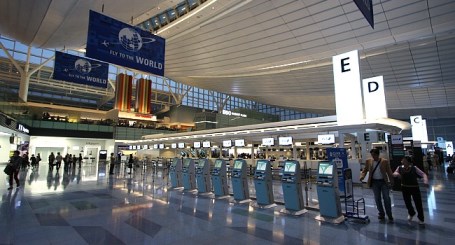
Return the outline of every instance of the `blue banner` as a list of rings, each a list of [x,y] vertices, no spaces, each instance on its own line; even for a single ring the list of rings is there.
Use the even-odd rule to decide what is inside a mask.
[[[348,164],[347,153],[345,148],[328,148],[326,149],[328,160],[331,162],[336,164],[337,168],[339,190],[344,193],[345,191],[345,186],[344,169],[348,168]]]
[[[154,35],[147,31],[142,30],[96,12],[90,10],[89,24],[86,51],[86,56],[118,65],[135,69],[164,77],[165,40],[158,36]]]
[[[90,59],[72,55],[65,53],[59,52],[55,52],[55,61],[54,68],[53,79],[66,81],[98,87],[107,88],[108,80],[108,71],[109,67],[108,63],[106,63]]]

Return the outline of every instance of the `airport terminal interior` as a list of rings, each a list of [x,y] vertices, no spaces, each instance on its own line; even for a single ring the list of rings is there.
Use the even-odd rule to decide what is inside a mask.
[[[455,242],[455,160],[453,152],[455,127],[455,0],[337,0],[333,1],[303,0],[114,0],[104,1],[0,0],[0,168],[5,169],[0,182],[0,244],[401,244],[451,244]],[[378,176],[373,167],[364,179],[360,177],[377,149],[380,161],[387,159],[392,172],[401,170],[406,157],[429,178],[416,178],[417,192],[421,194],[424,218],[409,216],[402,192],[408,179],[386,178],[384,186],[390,193],[393,218],[380,214],[368,180]],[[21,167],[6,172],[15,163]],[[17,173],[19,182],[12,178]]]

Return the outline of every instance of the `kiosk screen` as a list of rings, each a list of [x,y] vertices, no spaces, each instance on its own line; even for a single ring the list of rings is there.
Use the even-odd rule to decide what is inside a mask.
[[[216,160],[215,163],[214,167],[217,168],[221,168],[222,164],[222,160]]]
[[[184,167],[189,167],[189,166],[191,159],[184,159]]]
[[[295,173],[296,168],[296,164],[292,162],[286,162],[284,168],[285,166],[284,171],[285,172],[290,172]]]
[[[242,169],[242,164],[243,162],[238,160],[234,162],[234,169]]]
[[[320,175],[333,175],[333,165],[331,163],[327,162],[328,163],[319,163],[319,167],[318,172]]]
[[[203,168],[205,164],[205,161],[203,160],[199,160],[198,165],[199,168]]]
[[[266,169],[267,162],[263,161],[259,161],[257,162],[257,166],[256,170],[261,171],[265,171]]]

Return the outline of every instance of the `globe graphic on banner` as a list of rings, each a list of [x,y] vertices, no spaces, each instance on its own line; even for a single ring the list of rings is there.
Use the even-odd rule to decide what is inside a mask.
[[[75,63],[75,68],[79,73],[86,74],[90,73],[90,72],[92,68],[91,64],[88,60],[82,59],[77,59]]]
[[[135,30],[131,28],[123,28],[119,33],[119,41],[124,48],[129,51],[136,52],[140,50],[143,44],[142,38],[139,33]]]

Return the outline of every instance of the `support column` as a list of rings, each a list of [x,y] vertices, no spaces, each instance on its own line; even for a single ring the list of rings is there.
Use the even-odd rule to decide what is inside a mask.
[[[306,150],[305,148],[306,152],[306,160],[311,160],[310,157],[310,145],[309,143],[311,142],[307,141],[306,142]]]
[[[24,71],[25,72],[21,73],[21,77],[19,89],[19,100],[20,102],[24,102],[26,103],[28,99],[28,91],[30,80],[31,73],[30,75],[29,72],[30,64],[31,46],[28,46],[26,62],[25,63]]]

